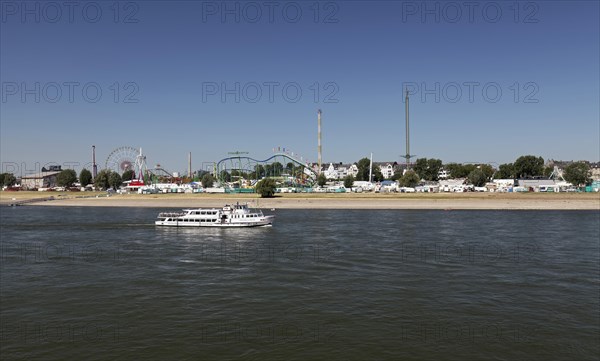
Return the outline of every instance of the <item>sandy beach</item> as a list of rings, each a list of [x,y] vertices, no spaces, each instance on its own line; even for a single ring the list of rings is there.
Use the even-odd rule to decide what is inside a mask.
[[[143,195],[133,194],[108,196],[104,193],[92,193],[0,192],[0,204],[6,205],[24,200],[40,200],[25,204],[29,206],[83,206],[106,207],[147,207],[168,208],[217,207],[237,202],[248,202],[253,206],[257,205],[262,208],[299,209],[439,209],[542,210],[600,210],[600,193],[467,193],[381,194],[370,193],[354,194],[282,194],[272,198],[259,198],[255,195],[241,194],[165,194]],[[53,200],[42,200],[54,196]]]

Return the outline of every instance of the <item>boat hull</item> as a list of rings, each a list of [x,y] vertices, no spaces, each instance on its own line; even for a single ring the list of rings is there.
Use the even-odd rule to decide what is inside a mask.
[[[159,220],[155,221],[155,225],[159,226],[176,227],[194,227],[199,228],[199,227],[222,228],[233,228],[256,227],[266,227],[271,226],[274,220],[274,216],[266,216],[261,219],[245,222],[188,222],[176,220]]]

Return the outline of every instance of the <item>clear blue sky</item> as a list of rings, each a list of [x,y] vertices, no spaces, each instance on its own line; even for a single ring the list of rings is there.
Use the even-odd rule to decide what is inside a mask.
[[[598,161],[600,157],[599,64],[599,3],[595,1],[548,1],[518,2],[482,2],[469,9],[464,2],[350,1],[330,2],[294,1],[274,3],[163,1],[118,2],[116,8],[113,1],[82,2],[72,8],[61,3],[1,1],[0,72],[2,86],[0,151],[4,172],[8,163],[32,169],[45,163],[91,162],[91,145],[96,144],[98,163],[102,166],[110,151],[122,145],[144,148],[150,166],[159,163],[173,172],[187,169],[187,153],[192,152],[194,169],[201,168],[202,162],[219,161],[231,151],[248,151],[254,158],[266,159],[275,147],[285,147],[311,161],[317,161],[317,109],[323,109],[323,153],[325,162],[353,162],[373,152],[376,161],[398,161],[405,152],[402,84],[411,83],[411,152],[419,157],[435,157],[447,162],[509,162],[526,153],[549,159]]]

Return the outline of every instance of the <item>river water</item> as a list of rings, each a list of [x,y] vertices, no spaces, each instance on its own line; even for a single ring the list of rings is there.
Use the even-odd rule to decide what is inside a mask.
[[[107,360],[263,359],[294,360],[332,359],[349,360],[597,360],[600,353],[599,254],[600,213],[591,211],[275,210],[276,220],[274,227],[245,229],[183,229],[154,227],[153,222],[160,209],[69,207],[20,207],[0,209],[0,299],[1,359],[44,360],[64,359]]]

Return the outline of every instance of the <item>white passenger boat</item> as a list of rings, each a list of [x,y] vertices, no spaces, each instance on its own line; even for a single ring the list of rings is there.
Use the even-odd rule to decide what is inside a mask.
[[[209,208],[185,209],[180,212],[163,212],[158,215],[158,220],[154,221],[156,225],[164,226],[185,227],[248,227],[271,226],[276,216],[272,215],[265,216],[260,209],[250,209],[247,204],[238,204],[233,205],[226,205],[221,208]]]

